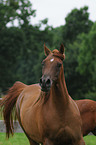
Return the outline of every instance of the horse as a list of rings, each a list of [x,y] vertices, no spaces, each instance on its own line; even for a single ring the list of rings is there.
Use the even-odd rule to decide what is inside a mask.
[[[91,100],[87,99],[82,99],[84,100],[77,100],[75,101],[78,106],[82,120],[82,130],[83,136],[85,136],[89,134],[91,131],[96,137],[96,101]]]
[[[42,64],[42,76],[40,79],[40,84],[38,84],[26,85],[20,82],[16,82],[9,90],[8,94],[3,98],[1,105],[5,122],[6,128],[6,134],[8,138],[12,133],[13,135],[13,115],[15,115],[11,113],[15,110],[16,115],[20,124],[26,135],[29,140],[30,145],[37,145],[40,143],[44,145],[65,145],[63,144],[70,145],[85,145],[82,134],[82,123],[79,110],[74,100],[69,96],[65,81],[64,73],[63,68],[63,61],[65,57],[64,48],[63,44],[61,44],[59,51],[56,49],[52,51],[49,49],[44,45],[44,49],[46,57],[43,61]]]

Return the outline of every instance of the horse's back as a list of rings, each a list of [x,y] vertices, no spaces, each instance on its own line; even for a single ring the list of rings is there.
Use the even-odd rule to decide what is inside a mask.
[[[87,127],[91,124],[94,124],[93,122],[95,122],[96,124],[96,101],[91,100],[87,99],[83,99],[85,100],[77,100],[75,101],[78,106],[81,116],[82,120],[83,120],[83,124],[88,124],[86,125]],[[93,125],[91,125],[90,129],[92,126]]]
[[[78,107],[80,111],[80,113],[91,112],[96,112],[96,101],[91,100],[87,99],[83,99],[85,100],[77,100],[75,101],[78,106]]]
[[[39,97],[41,90],[41,88],[39,84],[32,84],[34,85],[30,85],[25,88],[22,92],[19,97],[20,103],[21,105],[20,106],[21,108],[22,104],[24,105],[25,104],[29,105],[31,102],[31,107],[33,103],[34,105],[35,102]]]
[[[87,99],[83,99],[85,100],[77,100],[75,101],[78,106],[78,108],[79,108],[82,120],[82,124],[83,136],[87,135],[89,132],[93,132],[94,135],[96,135],[96,101],[91,100]]]

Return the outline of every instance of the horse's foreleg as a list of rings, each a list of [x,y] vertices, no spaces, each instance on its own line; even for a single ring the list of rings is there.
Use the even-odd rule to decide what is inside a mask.
[[[43,144],[44,145],[53,145],[53,143],[47,138],[46,138]]]
[[[85,145],[85,143],[83,137],[81,137],[81,139],[79,143],[77,144],[80,145]]]

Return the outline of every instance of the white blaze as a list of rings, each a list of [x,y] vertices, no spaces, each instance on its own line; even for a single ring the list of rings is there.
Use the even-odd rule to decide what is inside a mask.
[[[52,62],[54,61],[54,58],[53,58],[49,61]]]

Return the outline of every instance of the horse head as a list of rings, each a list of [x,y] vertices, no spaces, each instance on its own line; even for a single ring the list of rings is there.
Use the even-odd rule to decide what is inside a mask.
[[[42,77],[40,79],[40,84],[42,91],[47,92],[49,91],[53,83],[56,82],[57,78],[58,79],[60,72],[61,69],[63,65],[63,61],[65,57],[64,50],[64,46],[65,45],[61,44],[59,51],[56,49],[51,52],[51,50],[49,50],[44,44],[44,51],[46,56],[47,56],[42,62]]]

